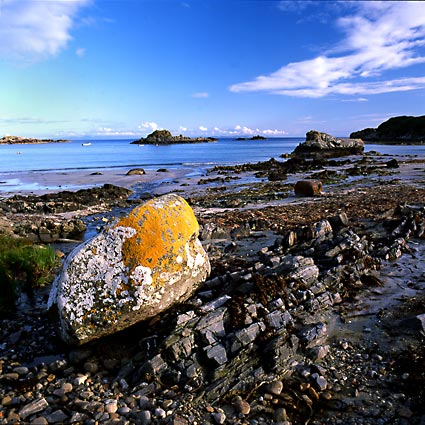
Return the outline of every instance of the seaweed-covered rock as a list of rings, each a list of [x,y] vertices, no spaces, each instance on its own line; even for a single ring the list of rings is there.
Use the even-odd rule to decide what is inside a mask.
[[[313,130],[306,133],[306,141],[298,145],[292,153],[292,157],[297,158],[311,158],[315,159],[339,157],[344,156],[362,154],[364,150],[364,144],[361,139],[339,138],[328,134]]]
[[[112,334],[137,322],[154,316],[176,303],[187,299],[210,272],[210,265],[207,255],[198,239],[199,226],[192,210],[183,198],[170,194],[152,200],[134,209],[127,215],[110,224],[103,232],[75,249],[66,260],[61,274],[56,281],[50,295],[49,306],[55,303],[59,312],[61,337],[65,342],[81,344],[108,334]]]

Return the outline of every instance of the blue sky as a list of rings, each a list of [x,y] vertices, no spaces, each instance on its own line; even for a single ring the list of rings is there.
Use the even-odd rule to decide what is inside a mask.
[[[366,127],[373,127],[394,115],[425,115],[425,2],[352,2],[239,0],[0,0],[0,136],[8,134],[37,137],[65,137],[130,138],[143,136],[156,129],[165,128],[176,134],[219,136],[263,135],[268,136],[304,136],[307,131],[314,129],[341,136]]]

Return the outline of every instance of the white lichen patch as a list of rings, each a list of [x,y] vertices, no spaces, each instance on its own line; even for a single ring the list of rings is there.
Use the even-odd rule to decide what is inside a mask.
[[[109,300],[116,297],[117,292],[123,285],[128,283],[127,270],[122,260],[121,250],[124,242],[135,234],[135,230],[131,228],[117,227],[111,228],[82,245],[70,254],[64,266],[62,275],[58,279],[54,296],[59,309],[63,310],[66,315],[74,321],[81,324],[85,315],[93,309],[99,300]],[[49,305],[54,301],[51,295]],[[128,300],[128,296],[123,298]]]

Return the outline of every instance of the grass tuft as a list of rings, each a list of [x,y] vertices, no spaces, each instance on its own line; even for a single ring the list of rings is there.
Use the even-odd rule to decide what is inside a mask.
[[[0,236],[0,312],[6,312],[14,310],[16,298],[21,290],[25,291],[31,294],[34,288],[41,287],[52,282],[54,278],[57,266],[59,265],[59,260],[53,248],[49,246],[39,246],[31,244],[28,240],[14,238],[10,236]]]

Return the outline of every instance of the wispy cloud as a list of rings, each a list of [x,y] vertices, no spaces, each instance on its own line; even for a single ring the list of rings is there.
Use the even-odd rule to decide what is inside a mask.
[[[388,71],[425,63],[425,56],[420,54],[420,48],[425,46],[425,2],[356,2],[356,13],[339,19],[336,24],[345,32],[345,38],[331,50],[313,59],[291,63],[268,75],[262,75],[250,81],[232,85],[229,89],[234,92],[263,92],[291,96],[317,98],[333,94],[348,95],[368,95],[425,88],[425,77],[409,77],[389,80],[381,77]]]
[[[125,130],[119,130],[107,127],[101,127],[96,130],[94,134],[95,136],[114,137],[137,137],[138,133],[133,131]]]
[[[208,131],[208,128],[204,126],[199,126],[199,130],[204,132]]]
[[[209,93],[207,92],[196,92],[198,93],[193,93],[192,96],[194,98],[207,98],[209,97]]]
[[[36,1],[32,0],[3,0],[1,4],[0,23],[0,57],[9,60],[30,63],[55,55],[65,48],[72,37],[71,32],[78,13],[83,7],[89,4],[91,0]]]

